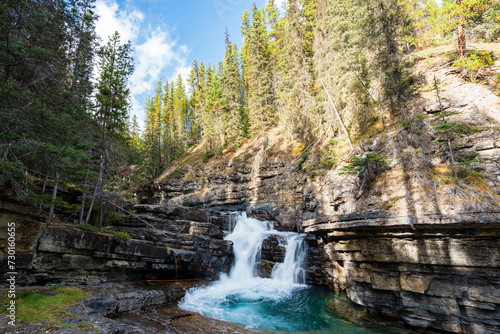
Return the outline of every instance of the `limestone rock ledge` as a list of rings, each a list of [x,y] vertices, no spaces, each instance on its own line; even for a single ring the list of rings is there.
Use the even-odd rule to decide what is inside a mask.
[[[77,284],[90,284],[111,281],[133,281],[153,279],[200,278],[212,278],[226,268],[230,264],[231,244],[223,240],[221,230],[217,225],[210,223],[207,215],[201,215],[195,210],[161,206],[162,214],[158,214],[159,206],[142,208],[141,219],[128,219],[112,229],[128,232],[133,238],[126,240],[121,240],[109,234],[85,231],[68,224],[48,223],[33,213],[31,208],[0,201],[0,271],[7,271],[7,227],[10,222],[16,222],[16,265],[18,285]]]
[[[346,290],[349,298],[356,303],[371,308],[373,312],[400,320],[410,326],[454,333],[500,333],[500,213],[473,214],[457,216],[431,215],[418,217],[408,217],[389,214],[383,211],[365,212],[326,217],[305,221],[303,227],[310,235],[308,241],[312,250],[309,259],[309,282],[340,290]]]

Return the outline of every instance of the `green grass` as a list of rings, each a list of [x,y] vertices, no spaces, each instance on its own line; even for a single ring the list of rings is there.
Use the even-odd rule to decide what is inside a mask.
[[[109,229],[107,229],[103,232],[111,234],[117,238],[123,240],[128,240],[132,237],[126,232],[116,231]]]
[[[127,240],[131,239],[131,237],[128,233],[119,231],[115,231],[110,229],[106,229],[102,232],[110,234],[119,239],[123,240]],[[80,224],[74,226],[79,229],[96,233],[100,231],[99,230],[98,227],[90,225],[90,224]]]
[[[54,287],[47,290],[33,291],[21,291],[16,294],[16,319],[21,323],[27,323],[31,324],[40,323],[50,325],[64,326],[62,319],[68,317],[79,319],[78,317],[69,313],[64,309],[74,306],[88,297],[90,293],[78,287]],[[78,326],[79,329],[84,329],[88,330],[93,328],[90,324],[82,322]],[[6,313],[6,309],[5,307],[0,310],[1,313]]]
[[[99,229],[95,226],[90,225],[92,224],[79,224],[74,226],[76,227],[76,228],[87,231],[95,232],[99,232]]]

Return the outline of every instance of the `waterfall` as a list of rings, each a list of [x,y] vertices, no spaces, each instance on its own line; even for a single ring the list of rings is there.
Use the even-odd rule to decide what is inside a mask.
[[[244,212],[236,216],[236,224],[226,239],[232,241],[235,259],[230,273],[221,275],[219,280],[210,285],[189,290],[179,305],[180,308],[224,321],[240,324],[251,330],[264,331],[268,333],[335,333],[340,334],[369,333],[357,327],[349,324],[344,320],[337,321],[325,309],[326,294],[318,289],[305,284],[305,272],[304,268],[306,253],[302,234],[276,231],[271,223],[249,218]],[[276,235],[280,246],[285,249],[284,259],[282,263],[277,263],[272,270],[271,278],[262,278],[257,275],[263,241],[270,235]]]
[[[306,273],[303,267],[306,259],[306,251],[303,244],[303,238],[299,235],[293,235],[284,246],[286,251],[283,263],[277,263],[274,267],[271,274],[271,278],[277,280],[289,283],[301,283],[305,284],[305,275]]]
[[[260,262],[260,255],[263,239],[270,234],[278,234],[283,236],[280,243],[285,249],[285,255],[284,262],[276,264],[273,269],[271,279],[288,283],[305,283],[305,271],[303,267],[305,260],[306,252],[303,246],[303,236],[297,233],[285,232],[279,232],[275,230],[272,223],[265,221],[261,221],[247,217],[246,213],[242,213],[237,216],[236,225],[231,233],[225,239],[233,242],[233,250],[235,258],[232,270],[229,275],[229,279],[235,281],[240,281],[251,280],[257,276],[257,269]]]
[[[247,217],[246,213],[242,213],[237,219],[237,222],[232,233],[225,238],[233,242],[233,250],[235,258],[234,264],[229,276],[230,279],[236,281],[249,280],[255,277],[257,272],[257,267],[260,261],[260,254],[262,242],[267,233],[273,230],[273,225],[269,222],[261,221]]]
[[[303,244],[303,235],[291,232],[280,232],[275,230],[272,223],[247,217],[246,213],[240,213],[237,217],[235,226],[231,233],[225,239],[233,242],[234,263],[229,274],[221,274],[220,279],[209,286],[189,290],[179,306],[184,309],[196,312],[222,320],[248,324],[259,324],[263,321],[262,316],[262,303],[281,303],[298,291],[309,288],[305,283],[305,271],[303,267],[305,260],[306,250]],[[283,263],[276,264],[271,278],[264,278],[258,277],[257,272],[261,261],[260,257],[263,240],[271,234],[279,235],[282,245],[286,251]]]

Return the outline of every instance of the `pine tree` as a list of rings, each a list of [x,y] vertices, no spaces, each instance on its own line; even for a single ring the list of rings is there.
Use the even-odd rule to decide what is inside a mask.
[[[271,74],[272,75],[271,84],[272,94],[278,98],[280,94],[279,89],[281,78],[283,74],[281,66],[283,63],[283,54],[285,30],[287,19],[281,16],[280,11],[277,7],[275,0],[270,0],[267,4],[265,10],[265,20],[269,34],[269,43],[270,53],[269,68],[272,69]],[[282,109],[278,99],[276,103],[277,113],[281,118],[283,114]]]
[[[246,36],[245,41],[247,45],[248,58],[245,63],[245,70],[247,75],[248,93],[248,104],[250,127],[251,133],[261,133],[275,123],[275,96],[273,93],[273,70],[271,64],[271,56],[269,44],[269,36],[264,22],[265,15],[264,11],[259,10],[254,3],[252,14],[252,24]]]
[[[174,110],[173,99],[174,95],[175,83],[173,82],[169,83],[166,81],[164,88],[163,102],[162,117],[162,129],[163,133],[162,137],[163,147],[162,151],[164,152],[166,168],[178,157],[178,144],[176,134],[176,125],[174,115]]]
[[[128,111],[130,104],[128,100],[130,93],[127,87],[128,79],[134,69],[131,56],[131,43],[121,45],[119,32],[115,32],[109,39],[106,45],[102,47],[99,53],[100,57],[100,67],[101,71],[96,98],[98,104],[98,108],[95,118],[99,123],[101,130],[100,148],[101,152],[101,161],[98,184],[100,204],[99,229],[102,230],[104,191],[104,185],[106,178],[107,163],[109,162],[109,140],[111,136],[124,128],[125,122],[128,116]],[[92,208],[88,211],[90,216]]]
[[[193,62],[193,65],[188,79],[190,96],[189,103],[190,108],[192,117],[191,118],[191,131],[190,138],[191,142],[195,143],[199,139],[200,131],[201,131],[200,124],[201,104],[200,97],[201,91],[200,74],[200,70],[198,65],[196,57]]]
[[[391,118],[393,118],[396,112],[402,111],[404,115],[406,109],[404,101],[412,94],[412,90],[413,78],[408,69],[411,65],[403,59],[402,48],[400,47],[404,37],[409,34],[408,29],[411,29],[411,20],[404,8],[403,4],[397,1],[387,0],[379,0],[369,3],[372,5],[370,15],[368,36],[379,45],[379,52],[376,58],[376,64],[381,72],[385,74],[382,83],[384,91],[384,97],[388,105]]]
[[[280,102],[282,106],[282,119],[285,125],[295,136],[304,141],[309,141],[314,130],[318,128],[314,123],[316,115],[315,108],[315,99],[312,93],[314,86],[314,80],[312,62],[312,41],[307,39],[312,37],[305,32],[309,28],[309,18],[305,18],[304,11],[299,9],[307,7],[295,0],[289,0],[287,4],[287,16],[283,41],[283,49],[280,64],[282,75],[280,86]]]
[[[283,39],[285,28],[285,19],[280,15],[280,11],[277,7],[275,0],[270,0],[266,6],[266,22],[269,28],[270,34],[269,32],[271,52],[277,58],[279,51],[283,46]]]
[[[238,139],[242,137],[245,133],[245,123],[246,123],[244,111],[242,91],[242,79],[240,75],[237,47],[230,42],[229,37],[226,30],[226,51],[224,59],[223,70],[221,77],[221,82],[224,105],[223,104],[225,131],[225,145],[233,145],[237,143]]]
[[[250,25],[249,12],[245,9],[242,16],[241,17],[241,23],[240,30],[243,40],[243,44],[241,50],[242,60],[243,58],[243,64],[249,64],[249,55],[250,33]],[[244,76],[244,79],[247,84],[248,81],[248,76]]]
[[[0,156],[0,183],[16,189],[21,196],[32,195],[33,189],[26,181],[24,169],[34,170],[45,174],[45,186],[49,177],[58,181],[78,182],[83,180],[88,171],[89,153],[93,146],[91,132],[93,126],[88,110],[92,86],[89,81],[94,53],[95,39],[94,27],[95,17],[91,11],[93,1],[77,2],[68,2],[56,0],[42,1],[19,1],[5,0],[0,5],[0,88]]]
[[[458,46],[460,59],[466,57],[466,43],[465,28],[477,24],[481,19],[484,13],[489,9],[492,2],[491,0],[444,0],[442,8],[446,24],[444,26],[446,30],[457,28],[458,37]]]
[[[316,22],[314,28],[314,53],[313,57],[314,69],[321,88],[323,83],[326,89],[321,89],[319,96],[325,112],[322,116],[327,127],[320,129],[324,132],[335,134],[340,130],[341,126],[335,115],[334,109],[329,100],[328,94],[331,95],[343,121],[351,131],[362,131],[366,124],[373,114],[370,101],[371,80],[374,75],[374,69],[368,65],[373,58],[370,41],[364,29],[369,26],[366,22],[370,12],[366,6],[356,5],[351,1],[343,0],[334,2],[329,0],[320,0],[316,5]]]
[[[133,151],[135,152],[139,152],[141,145],[140,131],[140,127],[137,118],[137,117],[134,113],[130,127],[130,137],[132,138],[132,142],[131,146]]]
[[[92,77],[93,61],[97,47],[95,27],[95,23],[97,20],[97,16],[94,12],[95,7],[94,4],[95,0],[70,0],[67,18],[68,22],[68,54],[70,61],[69,69],[72,68],[71,79],[71,91],[74,97],[78,99],[81,105],[87,109],[91,107],[90,97],[93,91],[93,86],[91,81]]]
[[[142,146],[143,156],[143,160],[142,164],[148,178],[156,177],[164,167],[163,162],[163,127],[162,125],[163,117],[162,113],[164,109],[162,104],[163,102],[163,89],[161,80],[159,80],[153,98],[148,98],[145,103],[146,111],[146,124],[144,134],[144,140]]]
[[[215,70],[210,70],[211,76],[208,82],[208,88],[205,102],[203,118],[203,138],[205,142],[206,148],[210,153],[221,155],[223,146],[224,123],[223,106],[224,105],[222,89]]]
[[[173,110],[173,117],[175,124],[175,128],[174,128],[177,147],[175,158],[179,157],[183,153],[186,146],[188,142],[188,129],[189,125],[188,110],[188,99],[186,93],[184,84],[181,75],[179,74],[175,83],[174,93],[172,98]]]

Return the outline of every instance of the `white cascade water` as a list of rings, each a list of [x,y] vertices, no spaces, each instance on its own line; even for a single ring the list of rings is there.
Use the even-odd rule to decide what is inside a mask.
[[[250,280],[256,276],[256,268],[260,261],[260,254],[262,242],[267,233],[273,230],[273,225],[269,222],[248,218],[246,213],[242,213],[237,219],[237,222],[232,233],[225,238],[233,242],[233,251],[235,258],[234,264],[229,276],[229,279],[236,281],[243,281]]]
[[[371,331],[335,318],[325,309],[326,297],[325,293],[305,284],[305,272],[304,267],[306,252],[303,241],[303,236],[296,233],[275,231],[270,223],[248,218],[245,213],[236,216],[234,229],[230,230],[232,223],[228,224],[230,233],[225,239],[232,241],[235,260],[230,273],[221,275],[219,280],[208,286],[190,289],[178,307],[223,321],[241,324],[248,329],[268,333],[298,333],[321,334],[334,333],[339,334],[384,333],[388,332]],[[262,278],[257,276],[257,272],[263,240],[270,235],[276,235],[285,252],[284,261],[275,265],[271,278]],[[219,333],[228,333],[225,329]]]
[[[301,235],[294,235],[288,239],[285,248],[286,251],[284,261],[283,263],[277,263],[274,267],[271,274],[272,279],[290,283],[301,283],[305,284],[305,271],[303,267],[306,259],[306,251],[303,246]]]
[[[234,263],[229,275],[222,274],[219,280],[209,286],[193,289],[188,292],[179,306],[184,309],[200,313],[212,317],[223,320],[247,324],[257,324],[262,322],[262,316],[257,305],[263,301],[268,302],[278,302],[285,298],[289,298],[292,292],[301,289],[308,288],[305,284],[305,270],[301,267],[304,265],[306,252],[302,244],[303,236],[293,232],[281,232],[274,230],[272,223],[247,217],[246,213],[242,213],[237,216],[236,224],[233,231],[225,239],[233,242]],[[284,262],[276,265],[273,271],[272,278],[261,278],[257,276],[257,269],[260,262],[260,254],[262,243],[266,236],[272,234],[281,235],[286,242],[285,248],[286,250]]]

